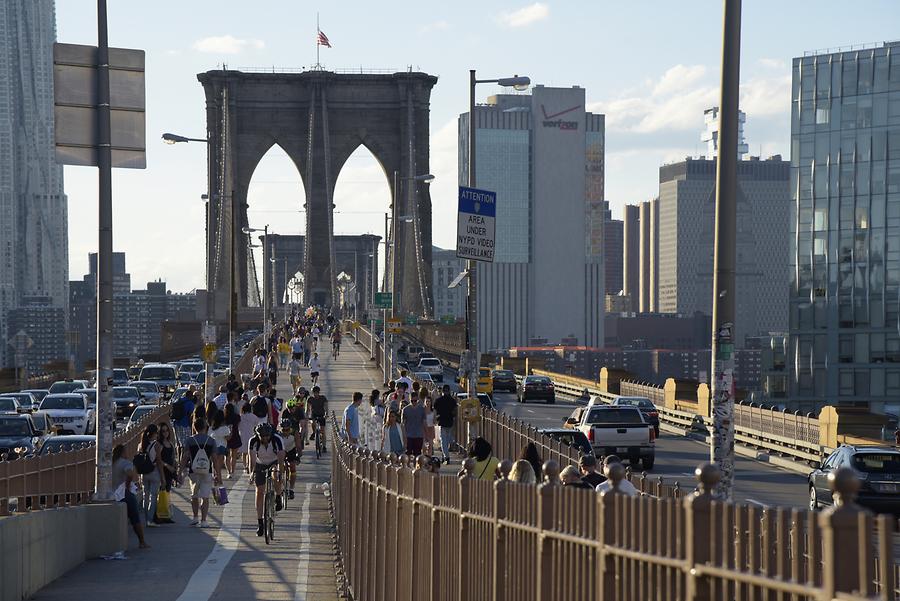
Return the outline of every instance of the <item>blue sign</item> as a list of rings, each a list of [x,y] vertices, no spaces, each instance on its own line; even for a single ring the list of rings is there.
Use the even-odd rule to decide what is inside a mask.
[[[496,193],[489,191],[460,186],[459,191],[457,243],[457,256],[461,258],[489,262],[493,262],[494,248],[496,205]]]

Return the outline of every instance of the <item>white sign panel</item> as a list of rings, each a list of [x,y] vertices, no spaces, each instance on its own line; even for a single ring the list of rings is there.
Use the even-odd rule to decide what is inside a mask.
[[[489,262],[493,262],[495,239],[496,193],[478,189],[460,186],[459,193],[457,243],[457,257],[467,259]]]

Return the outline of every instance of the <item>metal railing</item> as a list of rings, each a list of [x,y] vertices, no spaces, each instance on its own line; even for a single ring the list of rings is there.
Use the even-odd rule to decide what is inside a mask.
[[[332,440],[332,501],[345,582],[355,600],[526,601],[559,600],[639,600],[800,599],[815,601],[878,599],[889,601],[899,599],[892,519],[884,515],[876,518],[852,503],[853,485],[837,484],[847,503],[819,514],[797,509],[772,509],[714,501],[709,493],[716,479],[714,470],[702,470],[701,492],[680,499],[645,496],[629,497],[615,491],[601,494],[549,484],[537,486],[501,480],[489,481],[410,469],[408,462],[351,447],[334,432]]]
[[[24,511],[83,504],[92,500],[95,488],[96,449],[91,446],[86,448],[7,461],[0,461],[0,516],[9,515],[11,511]],[[164,404],[149,412],[133,427],[118,434],[114,439],[114,445],[123,444],[129,456],[133,456],[138,446],[143,426],[169,418],[169,404]]]

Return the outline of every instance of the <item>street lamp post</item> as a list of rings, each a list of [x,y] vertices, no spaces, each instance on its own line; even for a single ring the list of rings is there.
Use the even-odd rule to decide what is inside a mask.
[[[467,391],[470,396],[476,395],[477,389],[477,380],[480,363],[477,340],[478,325],[477,320],[477,261],[467,259],[466,264],[468,283],[467,290],[466,333],[466,348],[468,352],[468,366]],[[468,145],[468,187],[476,188],[476,148],[475,137],[476,131],[475,108],[475,88],[477,83],[491,83],[506,87],[512,87],[518,90],[525,90],[530,84],[530,77],[516,75],[512,77],[493,79],[476,79],[476,70],[470,70],[469,88]]]
[[[263,232],[263,280],[262,284],[263,292],[262,296],[263,322],[263,341],[264,345],[268,345],[269,329],[269,306],[268,283],[268,229],[269,225],[267,223],[262,229],[258,229],[247,227],[242,228],[242,232],[248,235],[255,232]],[[251,243],[247,248],[256,248]]]
[[[207,193],[200,196],[205,201],[206,219],[206,324],[214,324],[216,319],[215,308],[215,297],[213,291],[213,270],[210,253],[213,225],[212,221],[211,188],[211,183],[210,179],[212,171],[211,165],[212,159],[208,150],[209,140],[205,138],[194,138],[166,132],[162,134],[162,140],[167,144],[173,145],[177,143],[199,142],[207,145],[207,158],[208,162],[207,177]],[[206,401],[213,399],[213,381],[214,375],[211,366],[208,362],[206,366],[204,388]],[[230,349],[229,356],[229,368],[232,362]],[[229,340],[232,345],[234,340]]]

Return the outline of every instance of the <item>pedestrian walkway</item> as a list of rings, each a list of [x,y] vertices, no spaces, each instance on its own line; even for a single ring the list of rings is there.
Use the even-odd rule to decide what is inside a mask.
[[[245,600],[337,601],[334,552],[326,483],[330,480],[330,454],[319,460],[307,450],[299,464],[295,498],[276,518],[275,541],[268,546],[256,533],[254,491],[246,475],[225,481],[229,489],[229,504],[223,507],[211,506],[209,519],[210,529],[201,529],[188,526],[191,514],[187,485],[173,491],[176,524],[149,529],[146,535],[150,550],[138,550],[135,538],[129,530],[129,547],[124,560],[92,560],[83,564],[39,592],[34,598],[41,601],[68,601],[101,597],[134,601],[218,601]],[[329,353],[320,353],[323,368],[319,384],[329,401],[329,409],[340,414],[355,391],[365,392],[377,387],[380,376],[368,356],[348,340],[336,362]],[[280,396],[288,397],[288,375],[284,371],[279,376]],[[303,385],[310,388],[308,374],[303,373]]]

